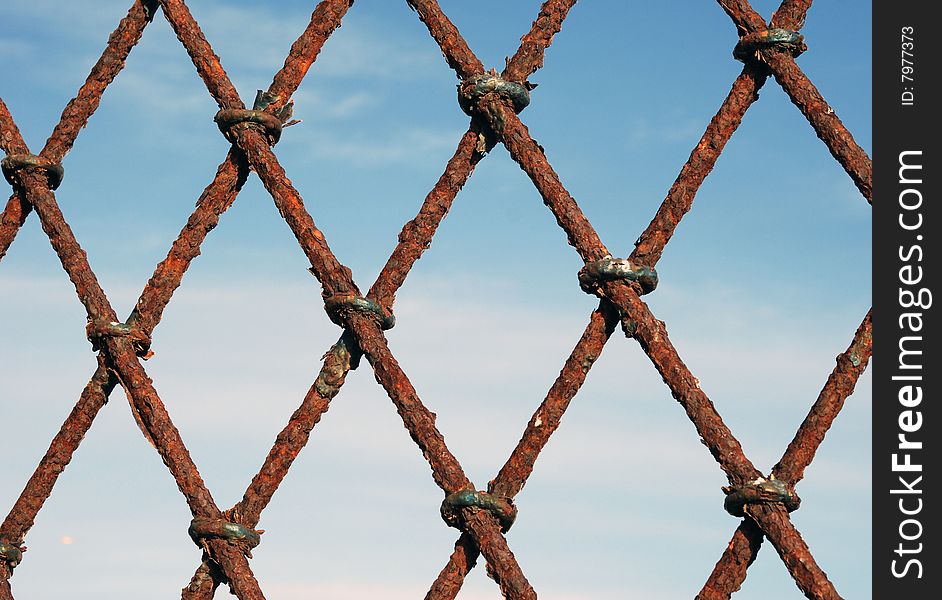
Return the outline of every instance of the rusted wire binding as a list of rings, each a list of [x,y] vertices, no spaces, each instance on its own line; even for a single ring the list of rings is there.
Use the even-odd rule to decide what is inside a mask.
[[[470,116],[474,115],[477,109],[477,101],[486,94],[494,92],[502,97],[511,101],[515,113],[521,112],[530,102],[530,96],[529,92],[535,85],[503,80],[493,68],[490,72],[470,77],[458,84],[458,98],[459,104],[463,111]]]
[[[252,109],[222,109],[215,115],[214,120],[221,131],[228,141],[235,144],[235,139],[232,134],[233,129],[261,128],[268,139],[269,145],[275,145],[280,139],[284,123],[278,117],[265,111]]]
[[[506,533],[514,523],[517,515],[517,509],[511,499],[484,492],[471,489],[465,489],[449,495],[443,501],[440,510],[442,518],[449,526],[464,530],[465,522],[462,512],[463,508],[475,508],[489,511],[497,518],[501,526],[501,531]]]
[[[650,293],[656,289],[658,282],[658,277],[655,269],[638,263],[629,259],[617,259],[609,256],[602,259],[586,263],[584,267],[579,271],[578,276],[582,290],[591,294],[598,294],[600,282],[621,279],[639,283],[642,294]]]
[[[801,500],[793,490],[789,488],[783,480],[767,479],[760,477],[752,482],[737,486],[725,486],[721,489],[726,495],[724,502],[724,509],[734,516],[741,517],[745,516],[745,505],[761,503],[782,503],[789,512],[799,509]]]
[[[764,31],[751,33],[741,37],[734,48],[733,53],[734,58],[743,62],[754,60],[764,62],[761,51],[768,49],[777,49],[790,52],[795,58],[807,49],[802,35],[795,31],[782,28],[772,28]]]
[[[11,569],[16,567],[22,561],[22,555],[26,548],[12,543],[0,541],[0,561],[7,563]]]
[[[13,186],[17,183],[15,177],[16,173],[21,170],[30,170],[37,169],[45,172],[50,190],[57,190],[64,176],[64,170],[61,164],[53,162],[46,158],[28,153],[17,153],[8,155],[0,161],[0,167],[6,180]]]
[[[252,558],[251,550],[259,545],[264,530],[256,530],[237,523],[227,521],[220,519],[197,517],[192,520],[188,529],[188,533],[195,543],[205,550],[205,538],[220,538],[228,541],[239,548],[248,558]]]
[[[151,338],[139,328],[130,326],[125,323],[110,321],[100,320],[98,321],[89,321],[86,327],[86,334],[93,347],[93,352],[101,349],[101,339],[105,337],[128,337],[136,351],[137,355],[146,360],[153,356],[151,349]]]
[[[359,312],[375,317],[383,330],[388,330],[394,327],[396,323],[395,316],[375,301],[361,296],[342,295],[340,296],[331,296],[325,300],[325,308],[332,322],[341,326],[345,326],[346,314],[350,312]]]

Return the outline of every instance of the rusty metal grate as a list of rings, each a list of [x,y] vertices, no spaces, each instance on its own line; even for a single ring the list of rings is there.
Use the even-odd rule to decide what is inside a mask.
[[[183,593],[184,599],[210,598],[223,582],[241,599],[264,598],[247,560],[259,539],[254,526],[349,372],[365,357],[432,469],[433,477],[445,494],[441,516],[461,532],[452,553],[426,598],[454,598],[481,554],[505,597],[516,599],[537,597],[504,537],[516,513],[512,498],[522,489],[538,457],[610,336],[619,328],[640,344],[729,480],[726,510],[743,518],[697,598],[727,598],[740,587],[763,539],[769,539],[800,589],[808,598],[840,598],[788,516],[799,504],[795,489],[828,429],[867,366],[871,353],[871,316],[867,314],[779,463],[765,476],[750,461],[668,339],[667,331],[639,297],[657,287],[656,263],[698,190],[769,76],[774,77],[869,202],[871,198],[871,161],[793,60],[805,48],[799,33],[811,0],[785,0],[768,23],[745,1],[719,0],[741,34],[735,55],[745,66],[628,259],[614,260],[517,115],[529,101],[528,77],[542,66],[545,52],[576,0],[547,0],[503,72],[487,71],[434,0],[408,0],[461,80],[458,104],[472,119],[451,160],[414,219],[404,225],[397,246],[375,282],[364,295],[328,246],[272,149],[290,118],[290,98],[353,2],[349,0],[322,0],[268,90],[259,94],[252,109],[247,110],[183,0],[137,0],[110,38],[105,52],[37,156],[29,152],[5,104],[0,100],[0,145],[6,153],[2,171],[14,190],[0,220],[0,258],[4,255],[30,213],[35,212],[87,312],[89,338],[98,353],[98,368],[0,529],[0,599],[12,599],[10,579],[25,536],[96,415],[118,384],[125,390],[136,418],[171,472],[193,515],[189,533],[203,549],[203,559]],[[529,177],[586,266],[579,274],[583,289],[601,299],[584,332],[505,465],[483,491],[477,490],[447,446],[433,419],[388,347],[383,332],[393,325],[394,296],[478,163],[500,142]],[[214,501],[144,369],[154,328],[209,231],[234,201],[252,171],[257,174],[301,246],[322,288],[326,312],[345,332],[326,354],[320,372],[237,505],[222,511]],[[62,176],[60,164],[157,10],[162,10],[220,109],[215,121],[232,146],[166,258],[158,266],[128,319],[120,321],[57,206],[54,190]]]

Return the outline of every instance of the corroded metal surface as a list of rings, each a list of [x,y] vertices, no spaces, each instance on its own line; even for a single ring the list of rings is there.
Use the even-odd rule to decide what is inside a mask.
[[[205,552],[182,597],[208,600],[222,583],[241,599],[264,598],[246,559],[259,540],[255,525],[350,371],[366,358],[425,458],[445,497],[441,515],[461,532],[451,557],[425,597],[432,599],[454,598],[481,554],[506,598],[536,598],[504,536],[517,512],[512,499],[523,489],[538,457],[617,326],[638,341],[730,481],[729,491],[744,518],[697,598],[727,598],[739,588],[764,539],[769,539],[802,592],[809,598],[840,598],[790,520],[786,509],[797,505],[794,489],[867,365],[872,351],[871,318],[867,315],[768,481],[752,463],[670,341],[666,330],[637,294],[654,290],[655,266],[707,175],[770,74],[776,79],[869,201],[871,162],[793,59],[804,44],[799,33],[811,0],[784,0],[768,25],[745,0],[718,0],[736,26],[745,66],[631,253],[614,278],[599,268],[611,255],[517,114],[529,101],[529,76],[542,66],[545,53],[576,0],[547,0],[500,76],[482,64],[435,0],[408,0],[461,80],[461,108],[473,117],[455,152],[415,218],[404,225],[389,261],[363,297],[348,268],[334,255],[271,148],[290,114],[291,97],[354,0],[321,0],[269,88],[248,111],[183,0],[137,0],[110,38],[104,52],[39,154],[31,156],[5,104],[0,99],[0,146],[8,156],[3,172],[15,189],[0,218],[0,260],[30,213],[35,211],[87,314],[99,365],[0,529],[0,600],[13,600],[9,577],[22,556],[23,539],[94,419],[116,386],[123,386],[141,430],[162,457],[192,512],[191,534]],[[532,416],[516,448],[484,493],[476,491],[387,345],[383,330],[391,325],[396,294],[478,164],[496,143],[502,143],[531,180],[588,269],[586,283],[602,300],[544,400]],[[237,505],[223,512],[217,507],[143,367],[153,331],[202,243],[241,190],[251,170],[256,172],[297,239],[323,289],[326,311],[345,331],[324,356],[321,370]],[[157,10],[161,8],[220,110],[220,126],[232,146],[165,259],[158,266],[128,319],[120,322],[57,205],[54,195],[60,164]]]

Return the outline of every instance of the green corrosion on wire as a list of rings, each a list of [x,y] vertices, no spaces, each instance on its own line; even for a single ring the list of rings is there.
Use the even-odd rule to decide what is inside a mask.
[[[599,294],[599,284],[605,281],[624,280],[638,283],[641,289],[641,295],[654,291],[658,283],[658,276],[655,269],[627,259],[618,259],[607,256],[600,260],[588,262],[579,272],[578,276],[581,288],[586,292],[592,294]]]
[[[276,144],[280,139],[283,127],[282,121],[276,116],[263,110],[247,109],[222,109],[215,115],[214,120],[220,130],[231,143],[236,143],[232,132],[236,129],[257,128],[263,128],[270,146]]]
[[[443,520],[450,526],[464,531],[465,521],[462,509],[469,508],[475,508],[489,511],[500,523],[502,532],[507,532],[513,524],[517,515],[517,510],[511,499],[498,496],[486,492],[470,489],[464,489],[447,496],[442,503],[440,511]]]
[[[41,170],[46,176],[49,189],[56,190],[62,182],[64,175],[64,170],[61,164],[40,156],[27,153],[14,153],[6,156],[0,162],[0,168],[6,180],[12,185],[16,184],[15,174],[22,170]]]
[[[724,505],[725,510],[734,516],[741,517],[745,516],[745,505],[750,504],[763,504],[782,503],[789,513],[798,509],[801,501],[793,489],[789,489],[784,481],[773,479],[766,479],[761,477],[743,485],[722,487],[722,491],[726,494]]]
[[[789,52],[796,57],[807,49],[802,35],[795,31],[782,28],[772,28],[764,31],[752,33],[742,36],[734,48],[733,55],[735,59],[745,62],[755,59],[761,62],[764,60],[760,51],[766,49],[779,49]]]
[[[521,112],[530,102],[529,90],[535,85],[509,81],[502,79],[493,69],[491,72],[473,76],[462,81],[458,86],[458,101],[463,111],[471,117],[476,113],[478,100],[489,93],[495,93],[511,102],[515,113]]]
[[[12,543],[0,541],[0,561],[6,562],[11,568],[15,568],[21,561],[24,548],[18,545]]]
[[[251,549],[257,546],[260,542],[260,537],[264,530],[256,530],[238,523],[212,518],[197,517],[192,520],[188,530],[190,536],[198,546],[205,548],[205,542],[207,538],[216,538],[223,539],[239,547],[247,557],[252,558]]]
[[[350,312],[360,312],[371,316],[376,319],[382,330],[388,330],[395,326],[395,316],[375,301],[361,296],[352,296],[343,295],[328,297],[325,301],[325,307],[331,320],[341,326],[345,326],[346,315]]]

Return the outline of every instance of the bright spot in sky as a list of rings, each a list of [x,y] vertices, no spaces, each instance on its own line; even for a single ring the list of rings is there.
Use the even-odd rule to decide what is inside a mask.
[[[73,544],[74,540],[73,537],[69,536],[65,535],[67,536],[62,536],[60,540],[61,544],[65,545],[69,545]]]

